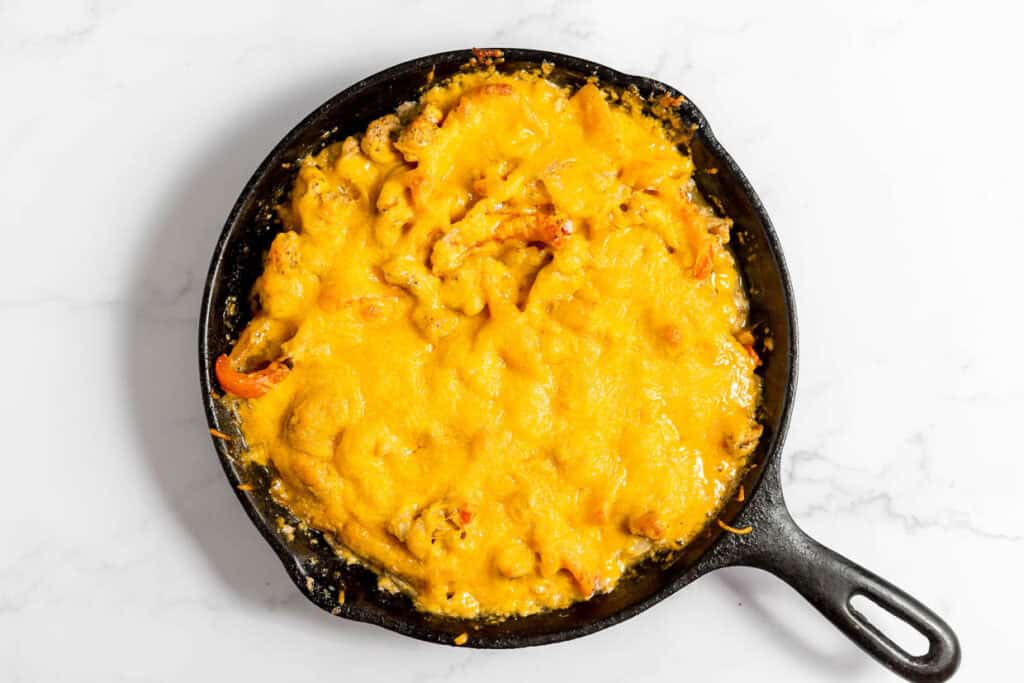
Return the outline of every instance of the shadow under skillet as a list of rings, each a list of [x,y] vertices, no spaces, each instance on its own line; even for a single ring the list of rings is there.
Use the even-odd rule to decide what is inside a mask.
[[[424,645],[366,625],[335,619],[310,605],[289,579],[224,482],[224,473],[210,445],[195,367],[195,340],[203,283],[211,254],[225,219],[246,181],[275,142],[321,100],[381,65],[368,63],[336,71],[275,94],[264,103],[239,102],[239,113],[227,112],[216,117],[224,121],[213,138],[179,173],[154,209],[152,221],[140,227],[149,233],[139,253],[127,298],[123,360],[128,404],[150,474],[155,479],[165,504],[233,595],[273,612],[304,620],[345,638],[417,648]]]
[[[414,649],[425,645],[358,622],[335,619],[313,606],[299,593],[224,484],[222,468],[211,450],[195,375],[195,335],[204,275],[224,220],[249,176],[281,135],[328,96],[376,69],[370,65],[350,68],[289,89],[256,108],[246,103],[239,118],[226,117],[216,141],[181,171],[178,184],[170,188],[145,229],[150,233],[140,253],[128,297],[124,362],[132,412],[150,472],[159,485],[165,503],[198,546],[223,583],[240,598],[274,613],[309,622],[351,641],[354,637],[379,646],[386,641]],[[823,652],[818,643],[810,643],[758,602],[758,594],[771,579],[744,570],[727,570],[713,574],[763,621],[773,640],[800,661],[812,661],[820,671],[834,675],[857,673],[864,659],[851,647],[849,657]]]
[[[792,600],[792,589],[770,573],[749,567],[728,567],[712,573],[704,579],[709,583],[717,583],[731,593],[744,610],[738,617],[758,621],[756,631],[773,644],[771,649],[790,653],[794,660],[830,680],[859,680],[865,668],[875,666],[853,643],[821,619],[817,611],[807,603]],[[804,635],[812,628],[817,635],[812,639]],[[775,608],[780,605],[785,607],[781,612]],[[796,621],[805,623],[798,627]]]

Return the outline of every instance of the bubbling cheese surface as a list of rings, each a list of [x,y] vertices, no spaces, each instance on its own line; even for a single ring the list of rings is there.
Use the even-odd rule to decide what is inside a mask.
[[[593,83],[573,91],[532,73],[467,72],[427,90],[419,101],[371,123],[365,132],[302,160],[289,202],[279,209],[286,229],[275,238],[254,291],[257,311],[231,353],[221,384],[236,395],[249,457],[275,470],[274,496],[292,511],[410,594],[419,609],[463,617],[520,615],[563,606],[613,588],[628,566],[656,551],[680,548],[702,530],[732,492],[762,430],[754,417],[761,390],[746,323],[746,302],[728,242],[730,222],[713,214],[692,189],[693,165],[660,121],[642,112],[638,101],[616,101]],[[275,369],[255,388],[245,384],[270,362]]]

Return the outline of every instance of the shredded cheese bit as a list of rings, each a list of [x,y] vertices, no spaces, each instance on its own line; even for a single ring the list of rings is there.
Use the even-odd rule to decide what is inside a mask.
[[[241,484],[236,487],[238,490],[245,491],[252,491],[254,490],[254,486],[250,484]]]
[[[476,61],[483,64],[490,64],[496,60],[500,61],[503,57],[503,52],[498,49],[472,48],[472,52]]]
[[[214,428],[209,428],[209,433],[214,437],[226,441],[230,441],[232,440],[230,436]]]
[[[752,526],[748,526],[741,528],[736,528],[729,525],[725,523],[720,520],[717,520],[718,525],[725,531],[739,535],[749,535],[752,531]]]
[[[736,500],[739,502],[743,502],[745,499],[745,491],[744,486],[740,483],[738,490],[738,492]]]
[[[339,590],[337,598],[337,603],[342,606],[345,602],[345,591],[343,590]]]
[[[468,633],[464,632],[454,638],[453,643],[457,646],[461,646],[467,643],[469,638]]]

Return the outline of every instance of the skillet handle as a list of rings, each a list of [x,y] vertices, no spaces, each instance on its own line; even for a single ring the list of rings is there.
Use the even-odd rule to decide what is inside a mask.
[[[776,480],[762,482],[758,504],[748,518],[754,529],[749,535],[733,537],[742,545],[733,563],[761,568],[777,576],[796,590],[854,642],[890,670],[908,680],[919,682],[939,682],[948,680],[957,670],[961,656],[958,639],[947,623],[916,599],[882,578],[817,542],[798,527],[786,508],[782,499],[780,483]],[[862,595],[926,636],[929,651],[917,657],[908,653],[851,605],[851,598]]]

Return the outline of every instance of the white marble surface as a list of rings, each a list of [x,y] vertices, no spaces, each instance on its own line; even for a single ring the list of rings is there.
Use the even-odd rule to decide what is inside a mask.
[[[364,680],[419,681],[715,680],[866,681],[893,680],[775,578],[739,568],[709,576],[626,624],[569,644],[524,651],[484,652],[425,645],[376,628],[330,618],[304,601],[245,517],[225,483],[206,434],[196,377],[196,323],[202,279],[221,223],[250,172],[283,133],[322,100],[365,75],[408,58],[456,47],[499,45],[557,49],[674,83],[701,105],[721,139],[747,171],[774,218],[793,270],[801,320],[802,379],[784,464],[787,494],[797,520],[815,536],[905,587],[949,619],[962,637],[962,681],[1012,680],[1019,648],[1024,536],[1020,521],[1024,465],[1020,262],[1024,251],[1020,155],[1024,150],[1019,16],[1009,3],[860,2],[829,10],[820,3],[651,3],[517,2],[490,8],[481,2],[266,3],[6,2],[0,3],[0,223],[4,243],[0,283],[3,452],[0,540],[0,681]]]

